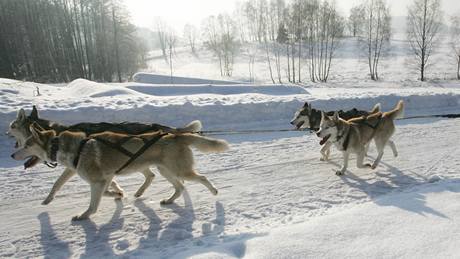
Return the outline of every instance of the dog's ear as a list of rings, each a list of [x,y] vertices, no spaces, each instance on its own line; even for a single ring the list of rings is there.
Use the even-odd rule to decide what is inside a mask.
[[[321,120],[328,120],[329,118],[324,111],[321,111]]]
[[[332,117],[332,120],[337,121],[339,120],[339,113],[336,111],[335,111]]]
[[[39,117],[38,111],[35,105],[34,104],[31,112],[31,113],[29,117],[33,119],[38,119]]]
[[[303,106],[303,108],[305,108],[309,107],[309,106],[308,102],[305,102]]]
[[[21,121],[25,119],[26,117],[26,116],[25,112],[23,108],[21,108],[18,112],[17,116],[17,120]]]

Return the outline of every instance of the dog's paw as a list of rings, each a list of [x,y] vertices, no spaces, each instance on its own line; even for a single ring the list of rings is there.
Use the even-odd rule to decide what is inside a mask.
[[[339,176],[343,175],[344,174],[341,170],[337,170],[339,171],[336,171],[336,175]]]
[[[367,164],[364,164],[365,169],[367,167],[368,168],[372,168],[372,165],[369,163],[365,163]]]
[[[210,190],[213,195],[217,195],[218,194],[218,190],[214,188],[215,189]]]
[[[377,165],[373,165],[369,167],[372,169],[376,169]]]
[[[122,190],[115,192],[115,199],[118,200],[119,200],[125,197],[124,191]]]
[[[174,202],[168,199],[165,199],[160,201],[160,205],[166,205],[171,204]]]
[[[140,190],[136,191],[136,193],[134,195],[135,198],[138,198],[142,196],[144,192],[143,190]]]
[[[55,197],[49,197],[49,196],[40,204],[44,205],[48,205],[54,198]]]
[[[73,217],[72,216],[72,221],[79,221],[88,219],[88,216],[82,215],[78,215]]]

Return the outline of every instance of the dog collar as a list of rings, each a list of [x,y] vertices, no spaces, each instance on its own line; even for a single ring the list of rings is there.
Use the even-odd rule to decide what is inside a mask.
[[[51,144],[49,153],[48,157],[50,158],[51,162],[56,162],[57,158],[57,153],[59,149],[59,137],[53,137],[55,138],[51,139]]]

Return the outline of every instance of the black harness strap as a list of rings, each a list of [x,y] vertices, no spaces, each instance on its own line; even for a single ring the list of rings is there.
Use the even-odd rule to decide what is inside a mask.
[[[122,145],[128,141],[129,139],[134,138],[131,136],[127,138],[127,141],[126,138],[124,138],[120,141],[116,143],[111,142],[105,139],[99,137],[93,138],[96,140],[120,152],[129,157],[132,157],[134,154],[128,150],[122,147]]]
[[[81,154],[82,151],[85,145],[90,139],[91,138],[87,138],[83,139],[80,143],[78,148],[76,157],[74,159],[73,164],[75,168],[77,168]]]
[[[164,136],[168,134],[169,133],[161,133],[155,136],[151,139],[147,141],[144,140],[144,146],[131,156],[130,156],[129,160],[114,173],[116,174],[123,170],[124,169],[136,159],[145,152],[148,148],[154,144]]]
[[[348,131],[347,135],[343,144],[343,150],[345,151],[347,150],[350,138],[350,136],[351,126]]]

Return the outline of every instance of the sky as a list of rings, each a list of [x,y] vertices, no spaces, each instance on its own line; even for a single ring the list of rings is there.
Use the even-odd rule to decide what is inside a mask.
[[[155,17],[160,17],[177,31],[182,31],[183,27],[186,23],[190,23],[199,26],[203,19],[210,15],[214,15],[225,12],[231,13],[234,9],[235,5],[242,0],[124,0],[130,12],[134,24],[143,27],[153,27]],[[389,5],[390,4],[393,16],[405,16],[407,12],[407,6],[413,2],[413,0],[388,0]],[[460,0],[441,0],[444,11],[448,14],[460,12]],[[364,0],[335,0],[340,12],[345,15],[348,15],[348,10],[353,6],[362,2]]]

